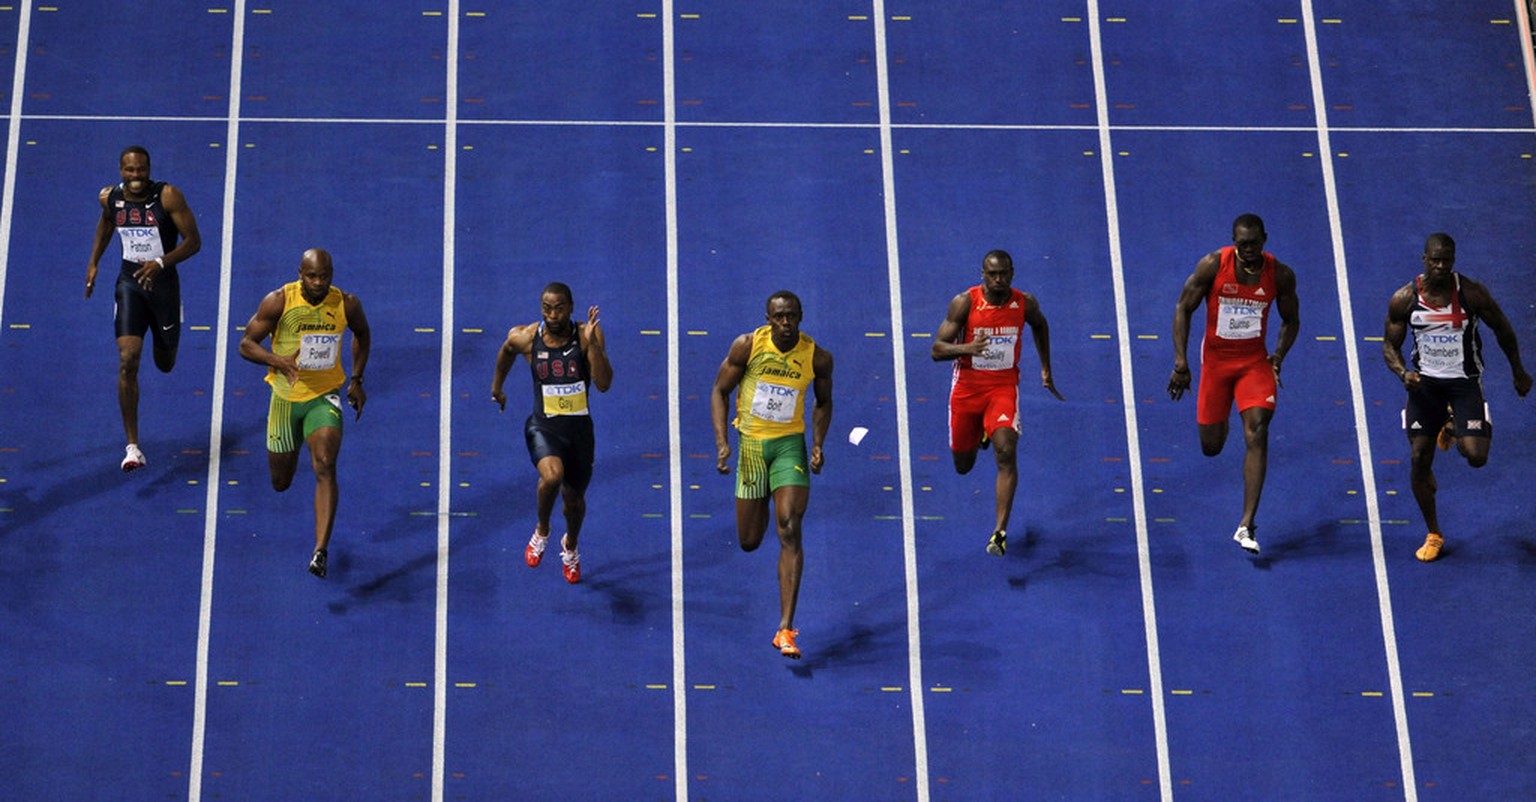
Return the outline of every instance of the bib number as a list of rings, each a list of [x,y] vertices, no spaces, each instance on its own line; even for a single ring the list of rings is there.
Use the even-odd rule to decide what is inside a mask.
[[[1248,340],[1263,337],[1263,327],[1264,307],[1231,303],[1223,301],[1218,309],[1217,326],[1217,337],[1228,340]]]
[[[793,420],[800,391],[796,388],[760,381],[756,384],[751,405],[751,414],[756,418],[775,423],[788,423]]]
[[[971,361],[972,368],[977,370],[998,371],[1014,368],[1015,345],[1017,341],[1018,334],[994,334],[988,337],[986,348],[981,355],[972,356]]]
[[[164,256],[164,249],[159,230],[153,227],[118,227],[124,261],[141,262],[150,261]]]
[[[542,386],[543,412],[546,417],[565,416],[589,416],[588,402],[585,381],[579,381],[568,384],[547,384]]]
[[[297,365],[302,370],[328,370],[338,363],[341,339],[342,335],[338,333],[303,333],[301,337],[300,347],[297,357]]]

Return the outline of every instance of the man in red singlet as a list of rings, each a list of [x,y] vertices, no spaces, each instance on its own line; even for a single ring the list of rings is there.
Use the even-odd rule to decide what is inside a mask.
[[[1014,271],[1010,254],[995,249],[984,256],[981,283],[954,297],[934,338],[931,354],[935,361],[954,360],[949,421],[950,445],[957,473],[966,475],[975,464],[979,448],[990,441],[997,464],[995,523],[986,551],[997,556],[1005,555],[1007,528],[1018,479],[1016,449],[1020,429],[1018,410],[1019,359],[1025,325],[1029,326],[1041,367],[1042,386],[1064,401],[1054,384],[1051,372],[1048,323],[1034,296],[1011,287]]]
[[[1261,218],[1245,213],[1233,222],[1233,244],[1202,257],[1184,285],[1175,310],[1172,333],[1176,362],[1168,386],[1169,397],[1178,401],[1191,384],[1192,375],[1186,356],[1192,318],[1199,305],[1206,303],[1206,323],[1201,352],[1201,377],[1197,397],[1197,421],[1202,452],[1208,457],[1220,454],[1227,438],[1232,404],[1236,403],[1244,428],[1245,444],[1243,514],[1233,538],[1246,552],[1259,553],[1255,520],[1266,472],[1268,425],[1274,413],[1282,362],[1299,332],[1299,304],[1294,271],[1263,249],[1267,236]],[[1272,304],[1279,311],[1281,325],[1274,352],[1266,350],[1267,317]]]

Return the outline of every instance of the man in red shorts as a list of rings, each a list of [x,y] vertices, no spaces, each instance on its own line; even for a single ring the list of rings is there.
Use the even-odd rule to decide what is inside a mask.
[[[1018,479],[1016,449],[1020,428],[1018,417],[1019,360],[1024,328],[1029,327],[1040,362],[1042,385],[1059,399],[1064,400],[1054,384],[1051,372],[1048,323],[1033,295],[1011,288],[1014,272],[1010,254],[994,249],[983,258],[982,283],[954,296],[935,337],[931,353],[935,361],[954,360],[949,423],[950,445],[957,473],[967,474],[976,462],[978,449],[988,442],[994,450],[997,466],[995,526],[987,545],[987,552],[1001,557],[1006,552],[1006,533]]]
[[[1197,421],[1202,452],[1208,457],[1220,454],[1227,439],[1231,409],[1235,400],[1243,425],[1245,443],[1243,513],[1233,538],[1246,552],[1259,553],[1255,520],[1266,472],[1268,425],[1274,413],[1282,362],[1299,332],[1299,308],[1294,271],[1263,249],[1267,236],[1261,218],[1245,213],[1233,222],[1233,244],[1203,257],[1186,281],[1176,306],[1172,332],[1176,363],[1167,388],[1171,399],[1179,400],[1192,383],[1187,351],[1192,316],[1202,302],[1206,304],[1206,323],[1201,352],[1202,373],[1197,396]],[[1278,309],[1282,323],[1274,352],[1267,351],[1266,338],[1270,305]]]

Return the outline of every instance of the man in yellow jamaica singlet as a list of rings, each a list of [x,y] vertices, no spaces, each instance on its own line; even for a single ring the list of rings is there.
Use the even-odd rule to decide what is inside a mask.
[[[823,445],[832,415],[833,356],[798,329],[803,315],[799,298],[783,289],[767,299],[766,325],[735,338],[718,372],[710,400],[720,473],[728,474],[732,450],[728,438],[727,412],[732,392],[739,388],[736,423],[740,445],[736,490],[736,518],[740,547],[749,553],[761,545],[769,520],[769,498],[771,494],[781,549],[778,564],[781,617],[772,645],[785,657],[800,658],[793,622],[803,566],[802,521],[809,500],[809,473],[819,473],[824,463]],[[804,435],[805,390],[813,390],[812,447],[807,456]]]
[[[370,329],[359,298],[332,286],[333,266],[329,252],[318,248],[304,251],[297,280],[267,294],[246,326],[238,349],[242,358],[268,367],[267,383],[271,386],[267,443],[271,481],[275,490],[282,492],[290,486],[296,472],[300,442],[308,445],[315,478],[315,547],[308,571],[321,579],[326,576],[328,548],[339,498],[336,464],[342,439],[341,393],[345,383],[347,400],[359,419],[366,399],[362,381],[370,350]],[[350,381],[342,365],[341,350],[345,330],[352,332]],[[269,336],[273,339],[270,350],[261,344]]]

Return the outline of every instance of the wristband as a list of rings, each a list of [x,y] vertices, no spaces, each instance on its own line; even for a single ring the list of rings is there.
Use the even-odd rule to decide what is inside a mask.
[[[159,265],[162,270],[166,268],[166,265],[162,257],[156,257],[153,261]]]

